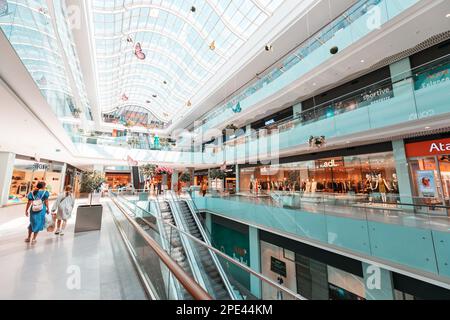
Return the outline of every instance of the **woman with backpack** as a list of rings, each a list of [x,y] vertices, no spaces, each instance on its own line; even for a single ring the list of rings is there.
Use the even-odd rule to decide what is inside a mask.
[[[26,210],[25,215],[30,217],[30,224],[28,227],[28,236],[24,241],[28,243],[35,244],[38,233],[44,229],[45,223],[45,218],[46,214],[49,214],[49,203],[48,205],[49,192],[45,190],[46,184],[45,182],[38,182],[35,190],[29,193],[27,197],[28,201],[26,206]]]
[[[64,230],[66,226],[67,221],[70,217],[72,213],[75,201],[72,192],[72,186],[66,186],[64,193],[60,194],[52,207],[52,211],[53,215],[56,211],[57,229],[55,233],[57,235],[64,235]]]

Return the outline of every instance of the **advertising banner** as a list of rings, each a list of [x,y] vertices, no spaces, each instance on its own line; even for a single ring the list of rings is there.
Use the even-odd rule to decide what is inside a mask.
[[[435,182],[434,171],[429,170],[431,171],[417,171],[417,177],[419,196],[421,197],[428,198],[432,198],[436,197],[437,192],[436,191],[436,184]]]

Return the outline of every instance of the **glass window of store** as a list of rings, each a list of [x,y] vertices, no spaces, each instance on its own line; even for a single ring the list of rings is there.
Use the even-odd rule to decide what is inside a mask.
[[[435,204],[450,205],[450,138],[447,138],[406,144],[406,154],[408,158],[411,180],[413,187],[413,194],[418,198],[414,201],[419,204]]]
[[[47,190],[49,191],[51,197],[56,197],[61,189],[61,180],[63,165],[64,164],[43,160],[39,162],[30,159],[17,156],[15,161],[12,179],[10,189],[8,203],[12,204],[17,203],[26,202],[27,200],[26,195],[33,190],[36,185],[39,181],[45,181]]]
[[[304,194],[331,194],[344,197],[349,195],[353,197],[357,196],[374,202],[378,201],[386,203],[391,202],[396,204],[398,191],[398,184],[393,153],[389,152],[372,154],[327,158],[268,166],[263,166],[240,168],[240,192],[259,193],[266,193],[272,191],[288,191],[300,192]]]

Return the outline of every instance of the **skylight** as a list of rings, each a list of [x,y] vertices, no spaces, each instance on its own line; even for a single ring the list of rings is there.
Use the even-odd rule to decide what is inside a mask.
[[[166,0],[162,1],[140,0],[93,0],[91,8],[92,30],[94,37],[94,49],[97,68],[97,85],[100,108],[104,111],[128,105],[146,106],[161,121],[168,122],[189,108],[191,99],[207,82],[242,46],[285,0]]]

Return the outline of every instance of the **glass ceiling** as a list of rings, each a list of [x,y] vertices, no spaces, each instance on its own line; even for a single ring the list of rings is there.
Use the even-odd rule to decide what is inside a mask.
[[[161,121],[166,123],[183,113],[192,105],[191,99],[207,82],[241,47],[274,12],[286,0],[93,0],[91,9],[92,25],[95,42],[95,55],[97,74],[97,82],[100,108],[104,111],[132,104],[146,108]]]
[[[46,0],[0,0],[0,28],[4,33],[56,115],[60,118],[77,118],[81,112],[86,120],[93,120],[83,81],[78,59],[76,56],[72,36],[65,22],[67,14],[60,0],[48,3],[55,5],[51,9],[55,11],[57,20],[53,23],[49,8]],[[59,42],[64,43],[64,48],[59,47]],[[66,65],[64,57],[68,60]],[[71,81],[71,75],[73,79],[73,85]]]

